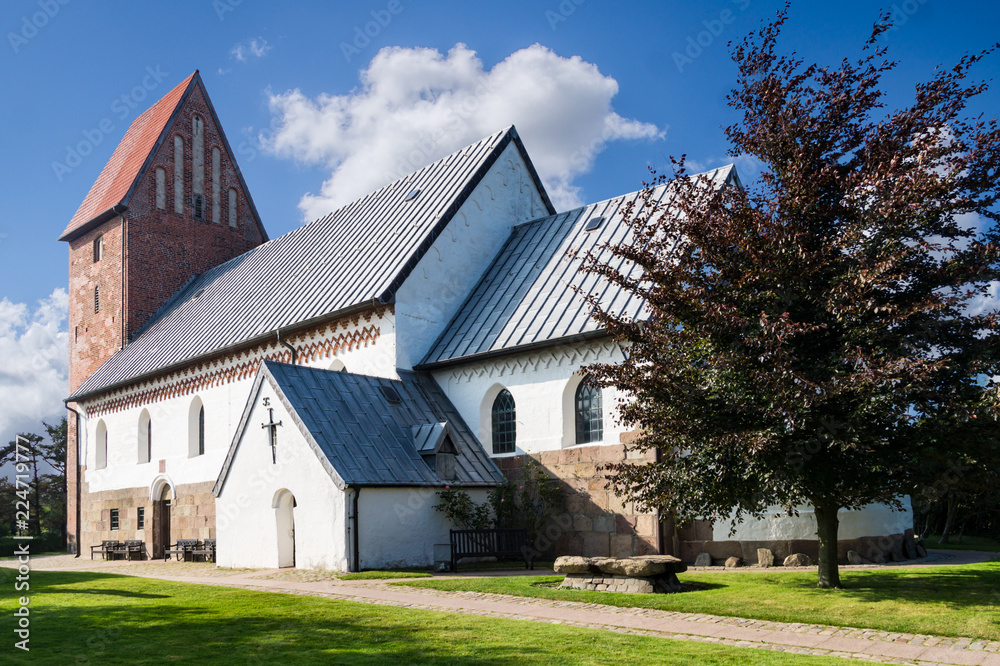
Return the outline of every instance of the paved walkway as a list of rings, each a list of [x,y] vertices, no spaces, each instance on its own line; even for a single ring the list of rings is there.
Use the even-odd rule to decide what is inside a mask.
[[[389,585],[387,581],[340,581],[331,573],[288,570],[225,570],[206,564],[167,562],[99,562],[60,556],[32,560],[34,570],[96,570],[183,582],[306,595],[393,606],[554,623],[635,634],[795,653],[840,657],[879,663],[930,665],[947,664],[1000,666],[1000,641],[987,642],[974,639],[907,634],[809,624],[771,622],[738,618],[634,608],[621,608],[602,605],[469,592],[451,592]],[[936,564],[954,564],[990,560],[997,555],[967,552],[934,557]],[[478,572],[473,575],[516,575],[520,572],[508,571]]]

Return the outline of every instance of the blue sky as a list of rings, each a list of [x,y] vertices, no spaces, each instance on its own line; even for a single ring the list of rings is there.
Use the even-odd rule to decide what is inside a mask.
[[[515,122],[559,208],[604,199],[640,188],[648,166],[665,168],[668,156],[684,153],[706,168],[729,162],[723,127],[735,119],[724,100],[736,74],[725,43],[741,37],[782,4],[772,0],[609,2],[597,0],[486,3],[422,2],[411,0],[264,3],[259,0],[88,3],[83,0],[6,0],[0,7],[0,75],[6,100],[0,106],[0,193],[5,209],[0,221],[0,368],[0,443],[10,440],[16,430],[40,430],[40,419],[58,419],[66,385],[65,287],[67,280],[67,248],[56,240],[134,117],[194,70],[199,68],[270,236],[277,237],[330,208],[496,130]],[[884,82],[890,107],[911,99],[914,83],[931,77],[934,68],[996,42],[1000,8],[988,1],[907,0],[903,2],[796,2],[781,44],[809,60],[834,65],[844,56],[856,56],[882,6],[899,16],[898,26],[886,36],[891,56],[902,63]],[[1000,107],[1000,90],[992,90],[974,103],[991,118]],[[1000,70],[996,55],[978,69],[984,79]],[[752,161],[737,162],[745,178],[754,176]]]

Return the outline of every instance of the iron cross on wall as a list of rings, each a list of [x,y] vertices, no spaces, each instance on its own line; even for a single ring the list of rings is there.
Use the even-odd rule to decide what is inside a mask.
[[[272,452],[272,464],[276,464],[277,427],[282,425],[282,421],[274,422],[273,413],[273,408],[269,408],[270,402],[270,398],[266,396],[263,400],[263,406],[268,407],[269,415],[269,422],[261,425],[262,429],[269,429],[269,441]]]

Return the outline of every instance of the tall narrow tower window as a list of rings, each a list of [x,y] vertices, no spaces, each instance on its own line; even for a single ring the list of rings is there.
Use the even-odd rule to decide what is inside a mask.
[[[165,181],[166,175],[164,169],[158,167],[155,171],[155,198],[156,208],[162,210],[166,209],[166,185]]]
[[[221,175],[221,150],[217,147],[212,147],[212,209],[211,222],[216,223],[221,223],[221,203],[220,199],[221,193],[221,185],[220,181]]]
[[[101,261],[103,253],[103,236],[98,236],[93,242],[93,259],[95,263]]]
[[[178,214],[183,214],[184,210],[184,164],[183,166],[184,152],[183,141],[182,137],[174,135],[174,180],[173,184],[174,212]]]
[[[203,218],[205,165],[204,164],[204,124],[202,118],[196,115],[192,120],[192,180],[193,202],[195,209],[195,217],[199,219]]]
[[[94,291],[94,312],[97,313],[100,311],[100,299],[99,286],[95,286]]]
[[[230,188],[228,194],[228,221],[230,227],[236,228],[238,219],[237,214],[237,193],[234,188]]]

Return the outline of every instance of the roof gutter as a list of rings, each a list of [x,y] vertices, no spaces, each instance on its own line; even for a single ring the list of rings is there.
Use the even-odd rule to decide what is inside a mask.
[[[64,233],[58,240],[61,241],[71,241],[90,230],[102,224],[108,220],[127,211],[128,207],[122,203],[118,203],[93,218],[86,223]]]
[[[274,332],[270,331],[263,334],[205,354],[173,363],[82,394],[74,394],[64,399],[64,403],[73,402],[82,402],[118,389],[144,381],[194,364],[203,362],[247,348],[256,346],[272,339]],[[356,305],[348,307],[333,313],[327,313],[288,327],[284,329],[286,335],[290,332],[306,329],[326,321],[347,317],[357,313],[385,306],[376,297]]]

